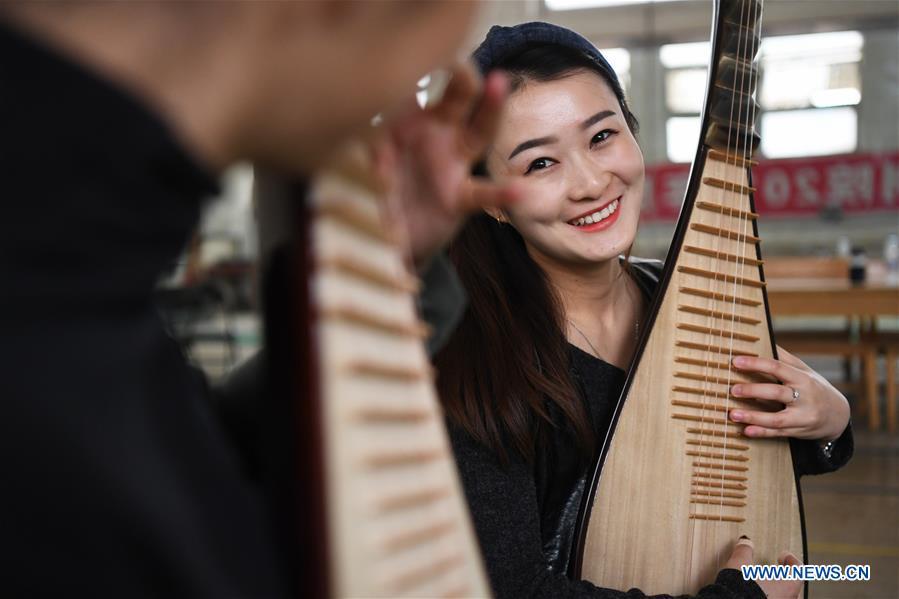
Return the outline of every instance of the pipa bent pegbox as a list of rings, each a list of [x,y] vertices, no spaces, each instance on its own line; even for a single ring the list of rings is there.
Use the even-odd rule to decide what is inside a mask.
[[[692,168],[687,193],[656,298],[595,469],[579,521],[573,574],[601,586],[619,589],[638,587],[646,593],[693,593],[713,581],[739,535],[747,535],[754,541],[756,562],[773,563],[781,550],[804,556],[804,531],[800,495],[787,439],[751,439],[741,435],[742,427],[728,420],[729,409],[758,404],[730,396],[731,384],[762,380],[731,368],[731,360],[735,355],[775,356],[751,183],[752,154],[759,142],[754,123],[758,111],[754,97],[758,71],[754,62],[760,40],[761,0],[716,0],[708,87],[702,118],[701,140]]]
[[[268,286],[267,328],[276,393],[286,396],[283,414],[291,421],[283,451],[297,453],[291,467],[298,482],[293,490],[295,522],[299,538],[293,570],[301,570],[300,591],[306,597],[489,597],[489,590],[436,397],[430,365],[423,343],[429,329],[418,319],[414,295],[419,281],[409,274],[395,235],[386,222],[383,192],[357,161],[350,158],[319,174],[308,189],[285,187],[270,180],[260,185],[269,217],[262,223],[269,239],[280,239],[265,251],[275,264],[268,274],[282,282]]]

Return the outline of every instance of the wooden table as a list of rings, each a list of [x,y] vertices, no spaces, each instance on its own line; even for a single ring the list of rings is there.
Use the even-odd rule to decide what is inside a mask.
[[[852,284],[848,280],[828,278],[812,279],[794,278],[769,280],[766,285],[772,316],[839,316],[871,321],[870,329],[856,349],[861,356],[864,367],[864,392],[869,415],[869,428],[877,431],[880,427],[880,417],[877,390],[876,363],[878,350],[881,345],[874,323],[877,316],[890,316],[899,317],[899,280],[884,273],[875,271],[870,279],[860,284]],[[897,424],[895,368],[895,353],[888,350],[887,391],[886,395],[888,424],[891,431],[895,431]]]
[[[845,280],[823,279],[773,279],[768,282],[767,289],[771,311],[774,316],[837,316],[856,317],[899,316],[899,283],[885,279],[854,285]]]

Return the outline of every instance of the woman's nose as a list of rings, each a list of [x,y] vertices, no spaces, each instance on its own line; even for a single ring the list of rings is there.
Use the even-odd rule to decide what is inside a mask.
[[[568,178],[570,182],[568,192],[569,197],[572,201],[595,200],[600,198],[610,182],[612,177],[610,173],[588,160],[579,159],[570,161],[571,172]]]

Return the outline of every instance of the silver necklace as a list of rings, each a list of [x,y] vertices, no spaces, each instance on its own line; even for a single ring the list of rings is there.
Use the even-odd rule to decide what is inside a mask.
[[[598,351],[586,335],[570,318],[566,318],[568,322],[581,336],[586,342],[593,352],[593,355],[599,359],[603,359]],[[635,344],[639,339],[639,320],[635,318],[634,327],[634,338]]]
[[[586,342],[589,346],[593,352],[594,356],[599,359],[602,359],[599,353],[588,337],[581,330],[569,317],[568,319],[567,319],[569,323],[581,336]]]
[[[592,350],[595,357],[602,359],[601,355],[583,331],[569,318],[567,318],[568,323],[577,331],[586,342]],[[639,322],[635,319],[634,328],[634,341],[637,342],[639,338]]]

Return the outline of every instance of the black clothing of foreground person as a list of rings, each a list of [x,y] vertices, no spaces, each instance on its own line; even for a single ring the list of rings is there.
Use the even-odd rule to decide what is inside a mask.
[[[0,313],[4,337],[0,358],[4,406],[0,451],[4,458],[4,489],[0,503],[5,593],[28,597],[38,589],[74,596],[284,596],[286,576],[275,550],[262,498],[241,474],[238,459],[209,405],[205,378],[187,365],[178,346],[166,333],[151,298],[158,277],[172,265],[198,223],[202,200],[218,191],[215,178],[191,158],[164,123],[141,102],[95,75],[0,24],[0,160],[4,175],[5,212],[0,239]]]
[[[12,596],[209,597],[298,597],[307,579],[279,541],[297,534],[268,507],[284,499],[252,479],[245,465],[260,453],[251,444],[264,435],[230,438],[234,421],[213,411],[205,377],[188,365],[177,344],[166,334],[153,302],[154,287],[186,245],[198,223],[203,199],[216,194],[218,173],[237,161],[250,161],[279,174],[299,176],[315,172],[346,138],[380,133],[378,151],[395,159],[383,172],[402,191],[396,199],[406,214],[428,224],[426,232],[409,229],[410,257],[422,264],[434,254],[469,211],[514,200],[513,187],[468,178],[472,157],[487,143],[506,94],[502,75],[484,78],[454,60],[477,8],[475,4],[444,1],[409,7],[390,3],[350,3],[335,12],[329,0],[289,3],[196,3],[189,9],[166,2],[100,3],[72,1],[64,3],[0,3],[0,155],[5,203],[0,236],[0,324],[4,340],[0,361],[0,396],[8,410],[0,429],[4,484],[0,505],[4,592]],[[445,98],[427,112],[408,102],[422,73],[445,65],[453,70]],[[391,114],[377,133],[371,129],[371,114]],[[262,409],[258,394],[243,413]],[[416,142],[431,151],[411,151]]]

